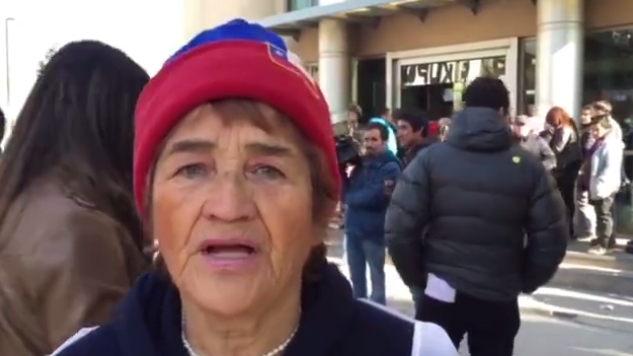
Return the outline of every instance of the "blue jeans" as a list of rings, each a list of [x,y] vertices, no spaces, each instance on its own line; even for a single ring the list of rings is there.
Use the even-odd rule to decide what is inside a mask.
[[[384,305],[386,304],[385,275],[384,269],[386,253],[386,247],[384,243],[377,242],[357,237],[348,235],[345,240],[346,250],[351,282],[353,287],[354,295],[357,298],[367,298],[367,290],[366,267],[368,264],[371,283],[371,294],[370,299],[375,302]]]

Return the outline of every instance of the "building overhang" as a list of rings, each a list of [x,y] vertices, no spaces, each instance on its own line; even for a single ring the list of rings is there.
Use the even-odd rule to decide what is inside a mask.
[[[320,19],[328,18],[339,19],[351,23],[365,24],[373,26],[378,26],[382,17],[398,14],[407,13],[418,17],[423,22],[432,8],[455,4],[466,6],[476,15],[479,10],[479,5],[484,0],[344,0],[337,3],[326,5],[315,6],[299,10],[291,11],[266,18],[258,22],[263,26],[272,30],[281,35],[291,36],[297,39],[302,29],[317,26]]]

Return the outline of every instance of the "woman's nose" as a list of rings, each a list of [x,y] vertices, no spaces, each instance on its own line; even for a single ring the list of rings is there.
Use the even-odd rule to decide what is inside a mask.
[[[256,208],[253,191],[243,175],[235,172],[226,172],[217,175],[213,181],[209,182],[210,186],[207,191],[203,211],[205,218],[210,219],[218,219],[226,222],[252,219],[256,214]]]

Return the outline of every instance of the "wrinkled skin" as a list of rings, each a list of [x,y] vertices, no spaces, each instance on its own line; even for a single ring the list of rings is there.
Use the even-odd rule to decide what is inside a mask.
[[[300,139],[288,123],[273,123],[267,132],[253,124],[253,119],[238,111],[235,117],[223,117],[211,104],[198,107],[189,113],[169,135],[157,160],[152,191],[152,220],[153,234],[170,275],[181,292],[184,309],[193,304],[206,312],[228,318],[243,317],[273,309],[280,303],[290,305],[299,302],[302,269],[312,248],[323,241],[320,235],[311,233],[314,229],[312,214],[312,192],[308,162],[300,148]],[[210,268],[200,250],[200,243],[209,238],[229,238],[238,236],[253,239],[261,245],[261,252],[254,267],[236,272],[218,271]],[[260,107],[264,117],[274,121],[276,112],[262,103]]]

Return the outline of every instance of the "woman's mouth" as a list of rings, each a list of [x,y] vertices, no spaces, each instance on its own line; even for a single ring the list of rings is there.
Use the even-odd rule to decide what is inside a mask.
[[[201,246],[200,252],[203,257],[209,266],[214,269],[228,271],[238,271],[250,266],[256,261],[259,255],[260,249],[257,245],[249,241],[225,240],[206,240]]]

